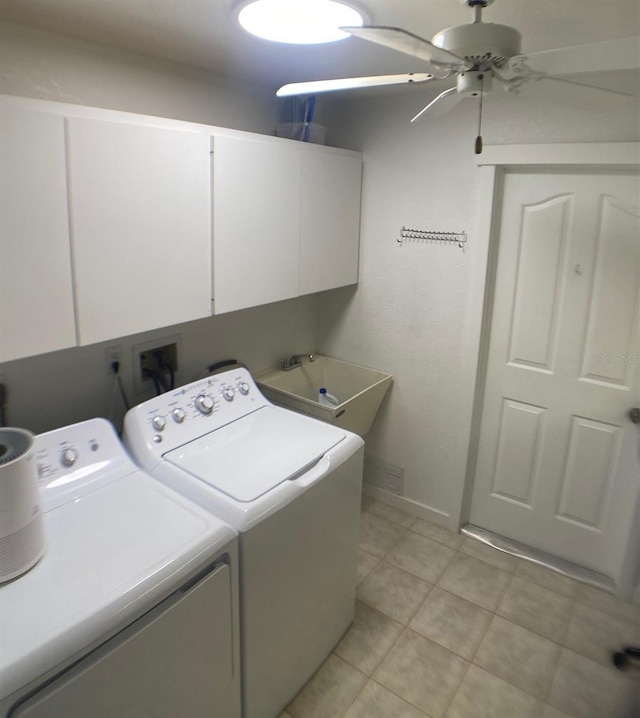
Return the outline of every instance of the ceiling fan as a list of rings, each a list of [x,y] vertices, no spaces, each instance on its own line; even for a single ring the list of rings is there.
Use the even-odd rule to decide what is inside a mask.
[[[563,96],[577,93],[587,100],[594,95],[611,99],[629,97],[629,93],[607,89],[569,78],[587,73],[633,69],[640,67],[640,38],[635,36],[521,55],[521,32],[509,26],[482,22],[482,11],[495,0],[460,0],[474,11],[473,23],[441,30],[429,41],[403,29],[385,26],[340,27],[355,37],[392,49],[428,63],[430,72],[333,79],[286,84],[277,91],[277,96],[312,95],[324,92],[389,85],[422,83],[456,77],[456,84],[443,91],[412,118],[411,123],[426,114],[442,115],[467,97],[480,97],[480,123],[483,99],[492,89],[494,80],[510,93],[516,95],[539,82],[550,89],[560,87]],[[476,142],[476,154],[483,149],[479,130]]]

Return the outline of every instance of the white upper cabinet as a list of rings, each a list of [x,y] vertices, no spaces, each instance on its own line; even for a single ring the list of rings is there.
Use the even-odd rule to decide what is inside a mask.
[[[212,138],[213,154],[213,283],[214,313],[218,314],[286,299],[298,296],[298,252],[300,224],[300,194],[301,156],[299,147],[294,143],[247,134],[240,136],[216,136]]]
[[[74,266],[79,344],[83,345],[208,316],[211,312],[210,262],[211,232],[209,138],[201,133],[73,117],[67,119],[71,238]]]
[[[357,283],[358,275],[362,157],[359,153],[304,144],[302,156],[299,292],[305,294]]]
[[[64,125],[62,117],[25,109],[1,106],[0,111],[0,362],[74,346],[76,342],[68,233]]]
[[[25,98],[0,96],[0,363],[73,346],[96,343],[210,316],[284,300],[357,282],[362,158],[359,153],[185,122]]]
[[[246,134],[232,136],[218,135],[213,138],[213,271],[214,313],[219,314],[355,283],[358,279],[360,204],[362,160],[359,153]]]

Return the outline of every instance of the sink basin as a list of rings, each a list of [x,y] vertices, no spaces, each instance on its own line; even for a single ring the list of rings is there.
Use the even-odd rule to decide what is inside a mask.
[[[327,422],[361,435],[367,433],[375,417],[383,398],[392,382],[392,375],[379,371],[316,354],[314,363],[304,359],[302,365],[290,370],[268,370],[257,374],[254,378],[264,395],[274,403]],[[335,406],[327,406],[318,402],[318,391],[322,386],[340,402]]]

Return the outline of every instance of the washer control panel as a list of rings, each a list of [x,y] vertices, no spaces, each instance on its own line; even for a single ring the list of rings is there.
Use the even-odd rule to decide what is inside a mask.
[[[136,448],[141,444],[155,454],[162,454],[212,431],[270,404],[257,387],[248,370],[240,367],[196,381],[160,395],[131,409],[125,417],[125,442],[136,457]]]
[[[35,436],[35,454],[39,485],[43,506],[45,512],[62,504],[76,499],[88,491],[94,489],[100,482],[113,480],[114,473],[129,473],[135,469],[118,438],[112,425],[104,419],[93,419]]]

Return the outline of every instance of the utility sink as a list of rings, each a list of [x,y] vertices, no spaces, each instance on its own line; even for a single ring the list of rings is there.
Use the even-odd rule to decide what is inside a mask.
[[[383,372],[327,357],[314,354],[314,362],[304,358],[301,365],[286,371],[281,369],[264,371],[254,376],[256,382],[266,397],[275,404],[319,419],[351,431],[362,436],[368,432],[384,397],[392,382],[392,375]],[[318,402],[318,392],[322,386],[340,402],[335,406],[327,406]]]

